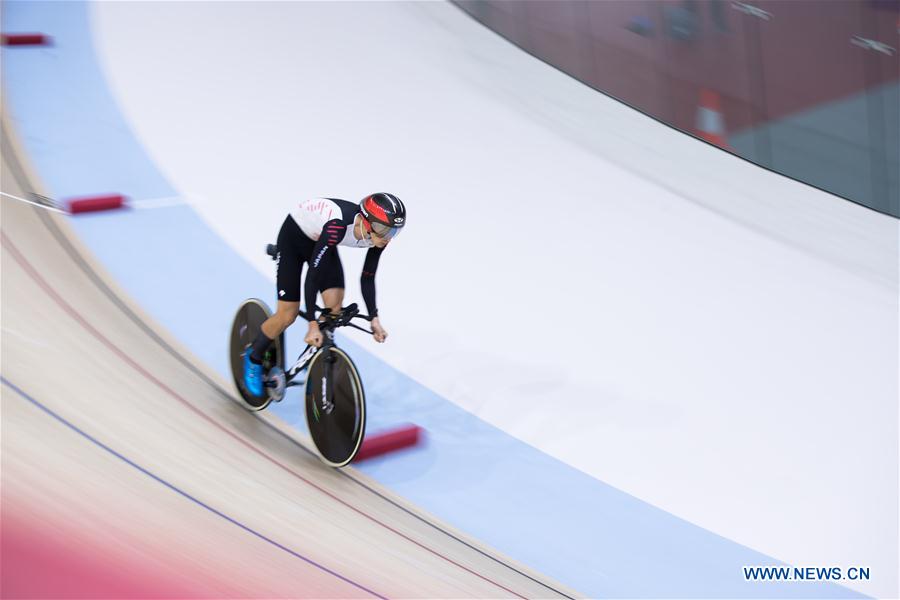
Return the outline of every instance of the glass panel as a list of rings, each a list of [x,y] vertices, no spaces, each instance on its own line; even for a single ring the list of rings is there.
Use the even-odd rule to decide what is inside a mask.
[[[657,2],[657,10],[664,27],[658,57],[667,74],[670,110],[665,120],[672,125],[752,160],[766,164],[768,160],[768,146],[752,127],[760,119],[764,109],[762,96],[756,83],[759,77],[755,52],[758,45],[757,19],[734,9],[730,3],[688,0],[680,2]]]
[[[878,0],[858,4],[862,31],[859,39],[854,41],[866,49],[866,62],[865,68],[870,120],[869,126],[872,145],[872,183],[873,197],[872,204],[876,209],[896,215],[900,214],[900,124],[900,102],[897,78],[900,71],[900,2]]]
[[[851,44],[851,38],[860,33],[859,13],[856,0],[833,0],[815,3],[814,8],[798,2],[759,2],[773,17],[760,24],[762,87],[765,97],[766,119],[756,126],[766,131],[770,137],[773,169],[864,203],[872,202],[870,162],[872,155],[864,69],[865,51]]]
[[[589,2],[584,17],[585,30],[588,37],[588,49],[591,62],[590,76],[585,82],[626,103],[657,118],[666,119],[668,106],[664,67],[657,59],[660,52],[659,39],[660,26],[655,4],[651,2],[631,2],[627,1]]]
[[[611,0],[602,2],[577,0],[509,2],[496,0],[488,2],[458,1],[458,5],[477,19],[536,56],[601,91],[678,128],[765,166],[881,211],[900,216],[898,178],[900,169],[898,105],[900,3],[895,0],[830,0],[795,2],[774,0]]]

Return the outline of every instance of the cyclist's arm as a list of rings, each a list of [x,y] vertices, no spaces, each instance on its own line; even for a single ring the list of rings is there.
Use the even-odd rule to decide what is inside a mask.
[[[375,277],[380,257],[384,248],[371,247],[367,252],[364,263],[360,282],[363,298],[366,305],[368,314],[374,318],[378,315],[376,300]]]
[[[335,248],[346,233],[346,225],[339,219],[332,219],[325,224],[318,240],[315,245],[310,259],[309,268],[305,284],[305,296],[306,308],[308,313],[314,312],[316,297],[318,291],[316,283],[319,273],[323,272],[336,254]]]

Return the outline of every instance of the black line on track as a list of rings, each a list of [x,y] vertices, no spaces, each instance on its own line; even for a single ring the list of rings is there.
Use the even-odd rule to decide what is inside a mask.
[[[240,401],[189,361],[159,335],[145,322],[110,288],[83,257],[44,209],[37,207],[32,207],[46,228],[70,257],[97,288],[103,294],[127,317],[163,349],[227,400],[243,405]],[[340,474],[369,492],[435,530],[494,562],[543,587],[569,600],[576,599],[537,579],[462,539],[402,505],[354,477],[346,471],[337,469]],[[23,191],[30,191],[27,174],[9,140],[7,127],[4,122],[3,127],[2,144],[4,157]],[[254,412],[254,417],[261,421],[265,426],[301,449],[306,453],[317,458],[317,455],[294,438],[270,423]]]

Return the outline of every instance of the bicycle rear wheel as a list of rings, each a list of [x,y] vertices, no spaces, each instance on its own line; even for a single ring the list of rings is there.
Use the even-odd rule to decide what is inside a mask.
[[[257,336],[264,321],[269,318],[271,312],[265,303],[257,299],[247,299],[240,306],[235,315],[231,332],[229,351],[230,355],[230,364],[235,386],[248,409],[255,411],[261,410],[267,407],[271,400],[270,394],[266,391],[260,397],[250,393],[243,382],[243,356]],[[270,369],[277,366],[284,370],[283,334],[271,344],[264,357],[263,364],[264,372],[268,373]]]
[[[310,363],[306,383],[306,416],[311,436],[323,461],[333,467],[343,467],[352,461],[361,446],[365,431],[365,404],[364,391],[357,369],[348,355],[337,347],[317,352]]]

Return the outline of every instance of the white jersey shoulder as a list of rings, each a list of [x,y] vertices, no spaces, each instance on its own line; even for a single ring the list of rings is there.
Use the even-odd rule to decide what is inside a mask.
[[[342,212],[339,206],[332,200],[325,198],[316,198],[299,202],[290,213],[292,217],[305,235],[314,241],[318,241],[325,224],[329,221],[335,219],[342,219]],[[365,238],[358,241],[355,236],[351,225],[338,245],[362,248],[372,247],[372,240]]]
[[[315,198],[299,202],[290,213],[293,218],[305,235],[314,241],[318,241],[325,223],[333,219],[340,219],[342,215],[340,208],[334,201],[324,198]]]

